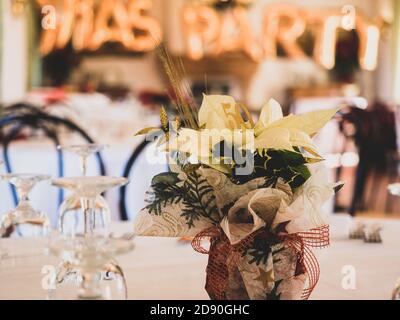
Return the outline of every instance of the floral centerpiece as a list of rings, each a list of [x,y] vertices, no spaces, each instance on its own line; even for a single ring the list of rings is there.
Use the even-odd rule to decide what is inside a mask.
[[[311,250],[312,247],[323,247],[329,244],[329,230],[321,209],[324,202],[329,199],[340,186],[329,182],[321,158],[311,138],[334,116],[338,109],[315,111],[300,115],[283,116],[281,106],[272,98],[262,109],[258,121],[254,122],[246,107],[237,103],[230,96],[204,95],[202,104],[198,112],[193,111],[184,113],[182,117],[169,122],[165,110],[161,109],[161,128],[146,128],[138,134],[158,135],[160,148],[168,154],[170,171],[155,176],[147,193],[147,204],[138,215],[135,221],[136,234],[146,236],[193,237],[192,245],[198,252],[209,255],[205,287],[211,299],[307,299],[319,279],[318,263]],[[209,250],[203,246],[205,238],[210,240]]]

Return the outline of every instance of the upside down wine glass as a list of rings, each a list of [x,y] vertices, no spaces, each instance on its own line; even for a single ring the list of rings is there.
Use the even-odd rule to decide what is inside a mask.
[[[24,173],[20,174],[5,174],[1,176],[2,179],[7,181],[15,186],[18,194],[19,200],[16,208],[3,215],[1,221],[1,226],[2,232],[11,233],[16,229],[22,235],[36,235],[43,236],[47,234],[49,230],[49,220],[45,213],[34,208],[29,201],[29,194],[36,184],[42,181],[50,179],[50,175],[35,174]]]
[[[0,259],[5,256],[7,255],[7,251],[2,248],[0,243]],[[5,234],[6,230],[5,231],[1,225],[0,226],[0,241],[3,234]],[[3,161],[0,160],[0,165],[3,164]]]
[[[80,199],[83,218],[83,228],[71,238],[61,236],[51,241],[48,248],[49,252],[60,257],[64,260],[57,272],[56,283],[60,289],[62,284],[67,282],[69,276],[73,283],[72,286],[79,285],[79,291],[78,298],[83,299],[97,299],[126,298],[126,288],[125,279],[122,270],[113,259],[115,255],[129,251],[133,248],[132,243],[126,240],[109,238],[106,229],[97,227],[95,218],[96,200],[100,194],[110,188],[124,185],[128,183],[128,179],[124,178],[101,176],[83,176],[81,177],[63,178],[53,179],[52,184],[57,187],[69,189]],[[118,289],[113,298],[110,286],[110,273],[115,276]],[[56,293],[54,298],[60,298]]]
[[[77,226],[80,224],[84,224],[80,219],[81,215],[79,213],[82,203],[80,197],[74,192],[67,197],[60,206],[58,224],[60,232],[64,234],[73,236],[76,231]],[[89,143],[90,144],[72,145],[58,146],[59,149],[71,152],[79,156],[82,176],[87,176],[87,160],[92,155],[103,150],[108,146],[99,144]],[[100,217],[101,224],[105,227],[110,223],[110,211],[107,203],[104,197],[99,193],[95,200],[95,212],[92,216],[95,224],[97,218]]]
[[[394,183],[389,185],[388,184],[388,189],[391,194],[395,196],[400,196],[400,183]],[[392,300],[400,300],[400,277],[395,284],[395,286],[392,293]]]
[[[127,184],[129,180],[121,177],[97,176],[82,176],[80,177],[70,177],[53,179],[52,183],[54,186],[70,190],[74,196],[79,200],[83,216],[83,230],[80,230],[80,233],[90,237],[98,228],[96,222],[96,211],[97,201],[103,192],[113,187],[121,186]],[[106,225],[102,225],[104,229]]]
[[[128,252],[133,249],[133,242],[121,239],[105,238],[100,236],[92,235],[88,237],[84,236],[77,237],[73,240],[60,237],[52,240],[48,246],[49,253],[57,256],[65,261],[69,261],[70,267],[70,271],[74,271],[74,285],[78,287],[78,299],[119,299],[126,299],[126,285],[123,283],[122,295],[113,294],[107,280],[110,272],[115,272],[115,270],[109,268],[110,263],[116,255],[122,254]],[[54,298],[63,299],[76,298],[75,290],[70,288],[66,291],[68,295],[57,296]],[[120,279],[124,279],[123,274],[121,269]]]

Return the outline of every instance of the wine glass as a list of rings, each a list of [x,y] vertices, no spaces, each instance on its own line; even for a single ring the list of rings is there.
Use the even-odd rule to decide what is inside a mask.
[[[97,235],[90,234],[86,235],[80,235],[71,240],[64,237],[59,237],[51,240],[47,248],[49,253],[55,255],[68,262],[69,268],[66,273],[72,276],[73,281],[69,283],[67,290],[61,291],[54,290],[52,296],[56,299],[68,299],[72,298],[85,299],[103,299],[126,298],[126,286],[122,271],[120,275],[115,269],[110,269],[110,263],[116,255],[125,253],[133,249],[133,244],[130,240],[111,238],[105,238]],[[122,295],[112,294],[107,278],[112,272],[122,279],[124,288]],[[76,288],[78,288],[78,294],[76,294]]]
[[[113,187],[125,185],[129,180],[124,178],[101,176],[80,176],[82,177],[58,178],[52,180],[52,185],[71,190],[76,197],[80,199],[83,219],[81,230],[77,230],[73,238],[69,240],[73,243],[77,239],[78,243],[82,243],[83,239],[87,245],[86,248],[90,248],[89,244],[92,238],[94,243],[98,243],[101,239],[106,239],[108,235],[108,231],[103,224],[100,228],[95,220],[96,210],[96,200],[101,193]],[[113,275],[119,289],[121,298],[126,298],[127,292],[123,271],[116,261],[110,259],[102,264],[101,268],[103,272],[99,273],[100,267],[99,265],[96,272],[89,277],[100,277],[92,281],[102,283],[111,283]],[[58,267],[56,281],[59,289],[61,290],[63,286],[66,287],[72,283],[72,288],[77,283],[82,282],[83,272],[80,267],[80,263],[72,263],[71,259],[66,258]],[[68,242],[65,236],[63,237]],[[63,247],[67,244],[66,242]]]
[[[0,260],[3,256],[4,258],[7,254],[7,251],[1,247],[1,244],[0,246]],[[2,238],[5,233],[6,235],[6,230],[0,225],[0,239]],[[1,159],[0,161],[0,165],[2,165],[4,163]]]
[[[32,231],[37,235],[46,235],[49,229],[50,224],[47,215],[41,211],[33,208],[29,200],[29,194],[36,184],[42,181],[50,179],[50,175],[23,173],[19,174],[7,174],[1,175],[2,179],[7,181],[15,186],[17,190],[19,201],[16,208],[3,215],[1,221],[1,230],[8,230],[16,228],[21,235],[29,235]]]
[[[87,161],[88,157],[92,155],[105,149],[109,145],[97,144],[93,143],[89,143],[87,144],[65,145],[59,145],[58,148],[59,149],[68,151],[78,155],[80,157],[80,161],[81,171],[82,176],[86,176],[87,174]]]
[[[77,225],[79,225],[81,216],[77,212],[81,207],[81,199],[74,193],[65,198],[59,209],[59,213],[58,226],[61,233],[72,235],[76,232],[75,229]],[[108,146],[100,144],[91,143],[87,144],[82,144],[58,146],[58,149],[60,149],[68,151],[78,155],[80,159],[81,172],[82,176],[87,176],[87,160],[89,156],[101,151]],[[96,208],[99,210],[101,222],[104,227],[110,223],[110,209],[104,197],[99,194],[95,200]],[[68,213],[73,213],[72,217],[68,217]]]
[[[113,187],[121,186],[127,184],[129,180],[126,178],[120,177],[98,176],[81,176],[79,177],[73,177],[57,178],[52,180],[52,184],[57,187],[68,189],[79,199],[83,215],[83,230],[77,232],[86,235],[92,235],[98,228],[96,221],[96,202],[101,193]],[[102,227],[107,230],[107,226],[103,224]]]
[[[395,196],[400,196],[400,183],[394,183],[388,185],[388,189],[391,194]],[[400,278],[396,281],[395,287],[392,293],[392,300],[400,300]]]

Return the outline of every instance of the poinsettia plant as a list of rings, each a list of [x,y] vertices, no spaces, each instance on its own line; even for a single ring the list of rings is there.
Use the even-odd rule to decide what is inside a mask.
[[[272,99],[262,108],[259,118],[256,123],[245,106],[239,104],[230,96],[204,95],[203,102],[198,112],[186,108],[179,118],[169,121],[165,109],[161,110],[161,128],[145,128],[137,134],[158,135],[159,148],[168,153],[171,171],[154,176],[147,197],[148,204],[139,214],[134,224],[139,235],[168,236],[194,236],[193,245],[197,251],[209,254],[206,289],[212,299],[284,299],[307,298],[318,280],[318,264],[308,247],[328,245],[329,240],[326,222],[321,212],[322,205],[339,188],[340,184],[331,183],[322,164],[323,160],[311,138],[337,113],[338,109],[320,110],[298,115],[283,116],[279,103]],[[209,251],[202,247],[202,240],[210,237],[211,243]]]

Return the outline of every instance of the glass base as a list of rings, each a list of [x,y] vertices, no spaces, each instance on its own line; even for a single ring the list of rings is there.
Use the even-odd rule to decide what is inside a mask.
[[[114,260],[115,256],[131,251],[134,247],[132,242],[128,240],[113,238],[107,238],[95,236],[83,235],[72,239],[63,237],[53,238],[51,239],[47,248],[48,252],[59,257],[63,260],[56,273],[55,282],[53,288],[53,299],[126,299],[126,288],[125,279],[122,270]],[[117,291],[113,293],[110,283],[116,285]],[[74,292],[73,288],[75,288],[75,294],[71,298],[71,292]],[[66,291],[63,288],[65,285]]]
[[[46,236],[49,231],[50,224],[49,220],[45,214],[30,207],[31,206],[23,207],[19,206],[14,210],[4,215],[1,220],[1,229],[6,230],[11,230],[22,236]]]
[[[8,174],[0,175],[0,177],[13,185],[16,189],[18,194],[19,202],[16,208],[4,215],[1,220],[1,229],[6,230],[11,230],[10,235],[15,229],[22,236],[20,226],[24,225],[39,227],[34,229],[41,229],[47,233],[50,224],[47,216],[40,211],[34,209],[29,201],[29,194],[36,184],[39,182],[50,179],[49,175],[34,174],[28,173],[21,173],[13,174]],[[31,234],[22,234],[25,236],[31,236]]]
[[[121,268],[116,261],[111,261],[106,265],[102,271],[88,274],[87,272],[84,273],[86,277],[84,282],[83,276],[83,272],[65,260],[57,268],[55,282],[52,287],[48,292],[47,299],[54,300],[127,300],[127,290],[125,278]],[[87,276],[92,277],[90,280]]]

